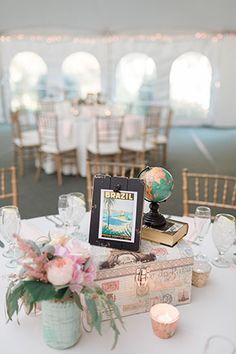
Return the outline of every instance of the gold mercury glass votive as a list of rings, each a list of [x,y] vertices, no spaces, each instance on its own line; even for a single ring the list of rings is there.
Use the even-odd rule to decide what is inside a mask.
[[[192,285],[193,285],[197,287],[201,287],[205,286],[208,280],[211,269],[212,268],[209,262],[205,260],[206,261],[200,260],[195,260],[194,262],[192,276]]]
[[[173,336],[176,330],[177,324],[177,322],[179,318],[179,312],[176,307],[173,306],[169,304],[163,303],[161,304],[157,304],[151,307],[150,314],[154,334],[160,338],[165,339],[169,338]]]

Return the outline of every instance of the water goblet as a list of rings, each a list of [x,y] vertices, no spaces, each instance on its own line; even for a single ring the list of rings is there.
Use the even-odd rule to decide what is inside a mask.
[[[236,352],[236,347],[232,340],[229,338],[224,336],[218,335],[213,335],[207,339],[204,349],[203,354],[235,354]]]
[[[200,258],[204,255],[202,255],[201,245],[202,247],[202,242],[207,234],[208,234],[211,223],[211,209],[208,207],[202,206],[198,206],[195,211],[194,218],[194,224],[197,235],[197,237],[194,242],[194,244],[198,246],[198,254],[195,256]]]
[[[212,234],[213,240],[214,243],[218,251],[218,257],[211,261],[214,266],[225,268],[230,267],[231,263],[230,261],[225,258],[225,254],[230,248],[233,244],[235,239],[235,218],[233,215],[227,214],[217,214],[214,221]]]
[[[16,254],[16,244],[14,236],[18,234],[19,234],[21,222],[19,211],[17,207],[15,206],[5,206],[0,209],[0,221],[1,233],[8,245],[8,249],[7,251],[3,253],[3,256],[7,258],[12,258],[11,260],[6,263],[6,267],[13,268],[17,266],[17,262],[15,258]]]
[[[69,207],[68,198],[68,194],[63,194],[59,196],[58,201],[58,212],[61,220],[63,224],[62,225],[63,229],[66,229],[69,224],[68,217],[69,219]]]
[[[85,201],[85,197],[83,193],[79,192],[76,192],[68,194],[69,211],[70,225],[74,227],[73,231],[72,236],[78,236],[80,227],[79,225],[86,212]]]

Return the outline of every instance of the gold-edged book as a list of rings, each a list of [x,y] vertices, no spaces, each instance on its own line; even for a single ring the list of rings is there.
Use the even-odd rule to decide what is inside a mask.
[[[182,238],[187,234],[188,230],[188,224],[184,222],[179,221],[168,218],[164,227],[157,229],[152,228],[144,225],[142,226],[141,237],[143,239],[162,244],[167,245],[172,247],[173,246]]]

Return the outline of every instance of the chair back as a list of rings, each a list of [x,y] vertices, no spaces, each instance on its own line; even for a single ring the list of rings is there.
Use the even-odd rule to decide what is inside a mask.
[[[44,112],[44,113],[48,112],[55,113],[55,102],[53,101],[41,101],[40,104],[40,112]]]
[[[35,133],[35,134],[34,138],[38,140],[36,126],[36,117],[35,115],[31,115],[27,110],[18,110],[14,112],[10,112],[12,130],[13,140],[18,139],[16,140],[20,143],[20,147],[24,145],[24,138],[28,136],[33,132]],[[35,145],[37,145],[39,141],[35,141]]]
[[[19,140],[22,146],[23,141],[22,140],[22,134],[21,127],[19,119],[19,111],[14,111],[16,112],[10,112],[11,124],[13,140],[18,139],[20,139]]]
[[[153,116],[156,120],[156,124],[155,122],[156,127],[156,131],[157,133],[156,137],[161,136],[163,136],[167,138],[168,141],[170,129],[172,125],[173,112],[171,108],[167,106],[162,106],[150,105],[147,110],[147,116]]]
[[[17,187],[16,172],[16,168],[17,167],[14,166],[7,168],[0,168],[0,201],[5,200],[9,200],[11,201],[6,203],[11,204],[17,206],[18,206],[17,195]]]
[[[236,177],[229,176],[197,173],[191,173],[186,169],[182,170],[183,186],[183,216],[193,216],[195,210],[197,206],[201,205],[210,207],[212,210],[214,215],[217,213],[222,212],[222,209],[228,210],[232,212],[236,211]]]
[[[38,126],[39,136],[40,146],[47,146],[50,150],[50,148],[59,151],[58,134],[58,122],[56,114],[52,112],[41,112],[38,117]]]
[[[156,106],[148,106],[144,120],[144,133],[143,144],[144,150],[147,143],[155,144],[156,139],[159,134],[160,130],[160,116],[161,112],[160,107]]]
[[[170,130],[172,125],[173,113],[172,109],[169,107],[163,107],[161,108],[160,125],[160,134],[161,136],[165,136],[167,139],[168,141]]]
[[[124,176],[130,178],[137,177],[140,172],[145,168],[145,164],[139,164],[121,163],[109,162],[103,161],[105,162],[99,162],[95,160],[87,160],[87,168],[86,172],[87,176],[86,180],[87,182],[87,197],[88,207],[91,208],[92,201],[93,183],[93,179],[95,175],[100,174],[108,175],[113,176]]]
[[[96,119],[96,139],[97,149],[98,155],[102,150],[101,146],[105,144],[107,145],[120,147],[122,128],[123,130],[123,125],[124,117],[122,116],[97,116]]]

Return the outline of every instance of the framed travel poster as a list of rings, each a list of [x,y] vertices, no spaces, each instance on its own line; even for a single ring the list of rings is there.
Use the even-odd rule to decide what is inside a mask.
[[[99,246],[115,248],[135,251],[139,250],[143,208],[144,186],[143,181],[137,178],[116,177],[112,177],[104,175],[99,175],[94,178],[93,200],[92,204],[89,239],[90,244]]]

